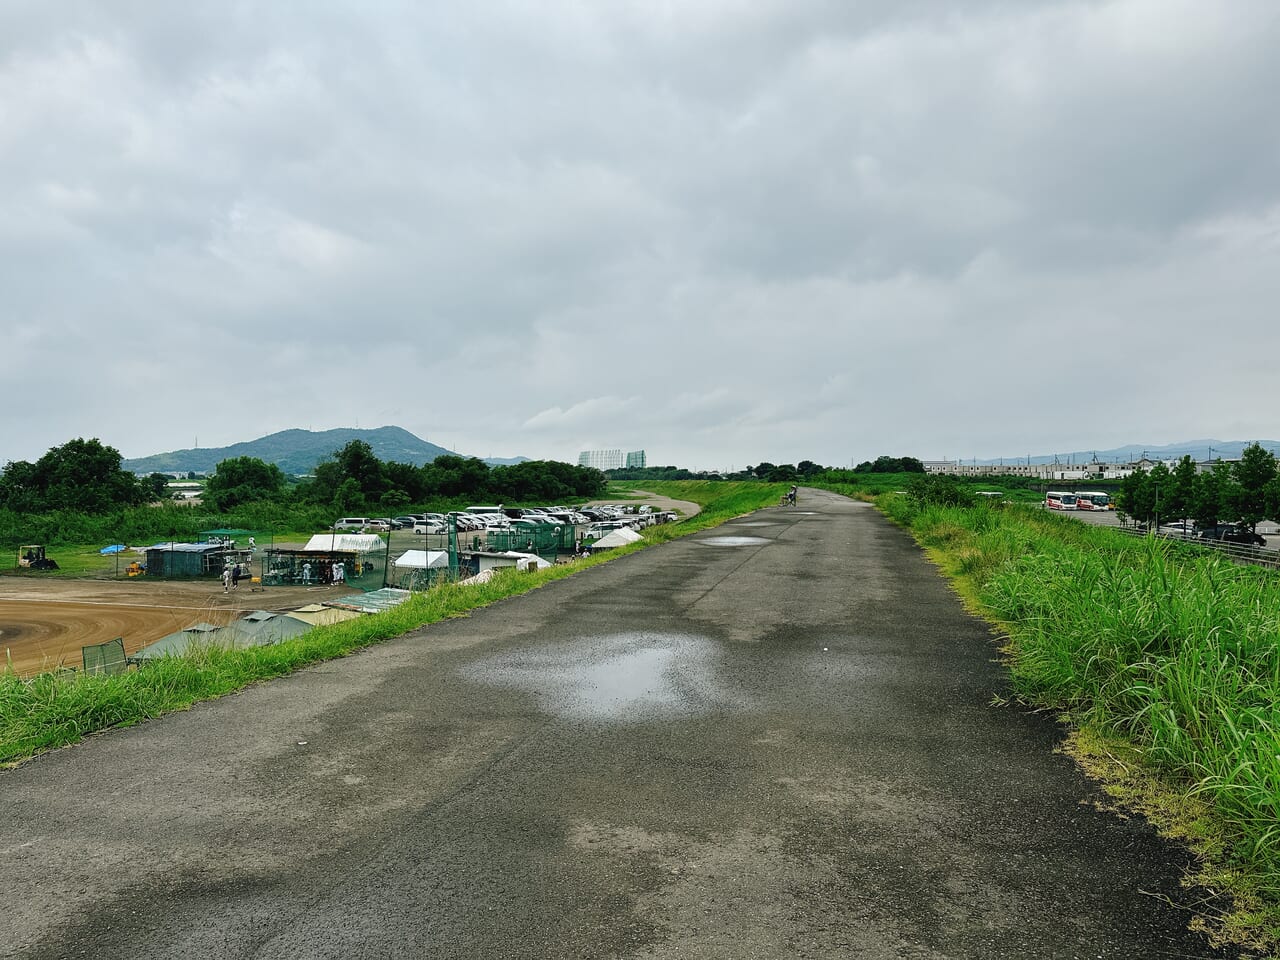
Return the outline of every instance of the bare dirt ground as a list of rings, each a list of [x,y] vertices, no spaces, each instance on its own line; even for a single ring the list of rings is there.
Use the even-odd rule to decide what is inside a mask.
[[[81,667],[81,647],[122,637],[129,655],[163,636],[201,621],[223,625],[253,610],[283,610],[349,594],[350,588],[329,586],[256,588],[243,580],[236,591],[224,594],[220,581],[114,581],[21,577],[0,577],[0,654],[15,673],[26,676],[63,666]]]

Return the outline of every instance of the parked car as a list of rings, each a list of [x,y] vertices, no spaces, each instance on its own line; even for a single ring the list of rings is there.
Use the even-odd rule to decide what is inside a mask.
[[[369,518],[361,517],[344,517],[336,521],[333,525],[334,530],[360,531],[365,529],[370,526],[372,522]]]
[[[1235,524],[1223,524],[1200,531],[1200,539],[1234,543],[1247,545],[1266,546],[1265,538],[1253,531]]]
[[[412,530],[413,534],[424,535],[441,535],[447,533],[447,527],[443,522],[436,520],[425,520],[414,524]]]

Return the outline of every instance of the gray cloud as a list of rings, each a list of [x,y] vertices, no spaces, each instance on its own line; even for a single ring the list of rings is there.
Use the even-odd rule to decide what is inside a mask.
[[[887,453],[981,457],[1203,435],[1274,436],[1267,368],[1280,343],[1271,315],[1280,231],[1280,139],[1269,92],[1280,86],[1280,13],[1260,0],[1221,5],[1182,0],[966,3],[753,3],[722,0],[697,4],[382,4],[373,12],[325,2],[294,8],[242,4],[9,4],[0,15],[0,289],[6,290],[0,384],[10,396],[45,390],[48,400],[7,424],[0,459],[30,458],[76,435],[99,436],[129,455],[232,442],[277,429],[395,423],[469,453],[571,458],[584,446],[647,447],[653,460],[707,467],[809,458],[837,464]],[[239,398],[234,417],[210,390]]]

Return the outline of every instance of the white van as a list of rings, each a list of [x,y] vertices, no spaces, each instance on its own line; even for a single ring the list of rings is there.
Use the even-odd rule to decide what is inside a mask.
[[[372,522],[369,518],[361,517],[346,517],[338,519],[333,525],[333,529],[337,530],[360,531],[369,526]]]

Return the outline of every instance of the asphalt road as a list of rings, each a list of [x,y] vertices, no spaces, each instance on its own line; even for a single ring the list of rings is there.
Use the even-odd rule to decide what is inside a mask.
[[[1061,734],[1050,718],[988,704],[1006,686],[988,629],[967,614],[907,536],[866,506],[813,491],[795,508],[777,508],[618,561],[462,618],[135,729],[115,731],[0,774],[0,884],[4,905],[0,950],[19,957],[498,958],[1133,958],[1214,956],[1175,903],[1199,898],[1178,886],[1187,858],[1138,821],[1098,811],[1099,794],[1054,747]]]

